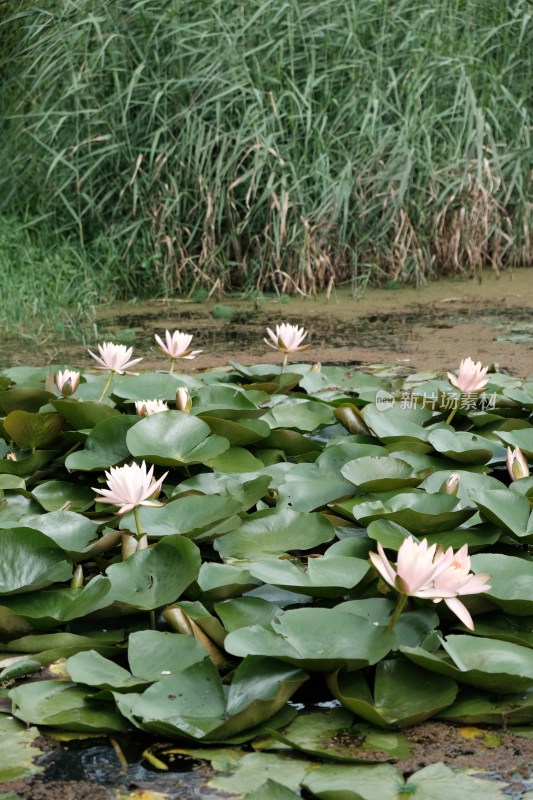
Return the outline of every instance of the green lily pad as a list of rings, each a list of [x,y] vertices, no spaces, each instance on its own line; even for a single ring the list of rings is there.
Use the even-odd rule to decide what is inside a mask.
[[[33,450],[40,449],[45,449],[55,444],[59,439],[64,428],[64,421],[60,414],[54,413],[34,413],[21,410],[17,410],[9,413],[2,422],[3,427],[10,439],[14,441],[19,447]]]
[[[288,590],[319,597],[333,597],[345,595],[347,589],[351,589],[361,582],[369,572],[370,568],[368,561],[358,558],[331,555],[308,559],[306,567],[300,562],[274,558],[262,559],[250,565],[249,570],[251,575],[268,584],[272,584]]]
[[[508,613],[522,615],[533,615],[533,599],[531,589],[533,578],[533,562],[513,556],[496,553],[484,553],[473,556],[471,562],[473,571],[482,574],[487,573],[491,575],[489,582],[491,587],[485,594],[493,603]]]
[[[513,448],[519,448],[528,459],[533,459],[533,427],[530,427],[521,429],[509,431],[495,431],[496,435],[507,445]]]
[[[486,780],[477,780],[438,763],[427,767],[414,773],[405,781],[400,773],[391,766],[381,765],[371,767],[346,765],[342,767],[326,765],[309,773],[302,781],[302,786],[309,791],[320,800],[398,800],[408,797],[414,800],[449,800],[456,797],[467,797],[471,800],[501,800],[501,787],[492,784]]]
[[[103,576],[97,575],[82,588],[78,589],[66,588],[50,588],[10,596],[2,599],[2,603],[15,613],[31,621],[34,627],[39,628],[55,627],[58,622],[66,622],[76,619],[80,619],[112,602],[107,599],[111,589],[111,582]]]
[[[136,401],[154,399],[158,399],[170,402],[175,402],[177,389],[185,385],[191,388],[201,384],[192,377],[160,372],[144,372],[137,376],[115,376],[111,386],[111,391],[114,396],[123,400]]]
[[[508,694],[512,692],[520,692],[530,688],[533,677],[533,651],[528,648],[508,642],[485,638],[465,635],[452,635],[441,641],[445,652],[430,653],[420,648],[403,647],[402,652],[417,665],[452,678],[461,684],[465,684],[499,694]]]
[[[89,434],[85,442],[85,449],[74,452],[67,456],[65,463],[67,470],[80,470],[87,471],[107,469],[130,457],[130,453],[126,443],[126,435],[129,429],[140,420],[138,416],[112,416],[97,424]]]
[[[446,429],[438,429],[431,432],[428,440],[435,450],[448,458],[461,463],[474,464],[486,463],[492,458],[493,454],[499,447],[496,443],[477,434],[461,431],[453,431]]]
[[[233,655],[244,656],[249,654],[273,656],[314,671],[329,671],[342,667],[357,669],[376,663],[390,651],[396,642],[395,633],[384,627],[376,627],[366,619],[332,609],[314,608],[301,608],[286,612],[271,622],[272,632],[258,625],[238,629],[229,634],[225,641],[225,649]]]
[[[225,438],[212,434],[208,425],[201,420],[191,415],[177,411],[165,411],[143,419],[127,431],[127,446],[133,456],[145,459],[151,463],[167,466],[181,466],[198,463],[202,463],[219,455],[229,447],[229,443]]]
[[[222,558],[249,559],[256,559],[263,556],[276,555],[292,550],[309,550],[334,538],[334,529],[330,522],[321,514],[296,512],[288,509],[268,509],[249,516],[237,531],[223,536],[216,541],[214,546]]]
[[[359,723],[354,723],[354,717],[347,708],[335,708],[318,712],[301,714],[279,733],[272,733],[274,743],[281,741],[304,753],[325,759],[341,762],[380,762],[408,758],[410,754],[410,748],[407,738],[401,733],[386,732],[382,729]]]
[[[8,595],[20,592],[28,592],[51,584],[57,581],[64,581],[70,579],[72,572],[72,562],[66,558],[65,552],[51,539],[39,531],[24,527],[0,530],[0,594]]]
[[[150,610],[174,602],[197,577],[201,561],[199,550],[193,542],[179,535],[165,537],[152,547],[136,552],[124,561],[111,565],[107,570],[107,576],[111,582],[110,600],[120,602],[134,609]]]
[[[13,704],[13,714],[27,723],[42,725],[77,731],[100,732],[107,731],[116,732],[128,730],[128,726],[124,719],[107,703],[95,701],[91,692],[68,681],[47,680],[24,684],[8,692]]]
[[[18,721],[3,714],[0,717],[0,785],[28,776],[38,774],[44,770],[44,766],[38,766],[35,761],[43,752],[34,744],[40,734],[37,728],[24,726]]]
[[[306,674],[270,658],[261,659],[249,658],[243,661],[234,673],[232,682],[226,697],[216,668],[208,659],[156,682],[141,694],[131,693],[123,694],[113,693],[119,710],[138,727],[149,732],[161,735],[215,742],[231,740],[234,736],[243,736],[244,740],[254,735],[257,725],[272,717],[282,708],[293,693],[307,678]]]
[[[310,432],[326,425],[331,425],[335,423],[335,419],[332,408],[320,402],[296,398],[292,398],[283,403],[276,404],[263,419],[273,429],[279,428],[292,429],[302,432]]]
[[[38,412],[40,408],[49,402],[49,400],[54,398],[53,394],[42,389],[28,386],[17,386],[0,392],[0,410],[3,415],[7,415],[16,410],[22,410],[26,412]]]
[[[75,558],[88,550],[97,539],[98,524],[91,521],[81,514],[71,511],[52,511],[48,513],[37,515],[29,515],[23,518],[24,524],[31,528],[42,532],[68,553],[71,558]]]
[[[507,488],[471,491],[471,497],[482,513],[489,521],[499,526],[514,537],[525,542],[533,541],[533,531],[528,533],[528,525],[530,514],[530,506],[528,500]]]
[[[57,399],[50,402],[54,407],[74,430],[85,430],[94,428],[97,424],[110,417],[118,417],[120,412],[111,405],[107,403],[94,401],[88,401],[80,402],[72,398],[73,399]]]
[[[373,521],[379,519],[395,522],[417,536],[451,529],[463,523],[475,513],[475,509],[460,507],[455,497],[444,493],[427,494],[417,491],[400,490],[395,493],[391,492],[369,495],[339,503],[333,504],[333,510],[348,514],[362,525],[368,525]]]
[[[142,529],[151,537],[163,537],[174,534],[181,534],[193,538],[198,535],[216,527],[223,521],[232,518],[243,509],[240,502],[229,497],[219,496],[190,495],[178,498],[166,504],[162,507],[140,507],[138,511]],[[133,513],[128,513],[121,518],[119,527],[123,530],[135,530],[135,522]],[[239,520],[231,526],[238,526]]]
[[[67,511],[78,512],[85,511],[93,505],[94,501],[94,492],[90,487],[66,481],[52,480],[40,484],[33,489],[32,494],[46,511]]]
[[[386,659],[377,664],[372,692],[362,672],[348,672],[338,671],[328,676],[327,683],[334,696],[352,711],[373,724],[383,727],[406,727],[420,723],[451,704],[455,699],[458,689],[457,685],[453,679],[415,666],[407,661],[400,659]]]
[[[463,689],[454,703],[440,713],[437,717],[451,722],[469,725],[495,725],[499,726],[518,725],[530,725],[533,721],[533,688],[518,694],[511,694],[498,697],[492,696],[470,689]]]
[[[212,432],[227,439],[232,446],[243,446],[252,444],[269,436],[271,430],[269,425],[262,420],[245,418],[229,419],[221,418],[202,413],[199,417],[208,424]]]
[[[341,474],[363,492],[375,492],[386,491],[406,486],[416,486],[422,481],[413,472],[411,465],[401,459],[390,456],[378,457],[369,456],[358,458],[345,464],[341,469]]]
[[[279,616],[282,610],[279,606],[271,602],[258,597],[242,596],[215,605],[215,610],[222,622],[225,629],[229,632],[245,627],[256,625],[267,628],[271,628],[271,624],[274,619]]]

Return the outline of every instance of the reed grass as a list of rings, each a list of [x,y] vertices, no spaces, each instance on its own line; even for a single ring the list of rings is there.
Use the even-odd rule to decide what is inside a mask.
[[[78,243],[99,274],[97,293],[145,294],[191,293],[205,287],[215,297],[232,288],[308,294],[350,281],[353,287],[393,280],[419,283],[446,273],[478,274],[486,264],[495,268],[532,263],[532,113],[533,21],[528,0],[277,0],[61,0],[43,0],[38,7],[27,0],[12,0],[0,6],[2,40],[0,104],[4,111],[0,134],[4,155],[0,170],[0,210],[26,222],[38,234],[49,229]]]

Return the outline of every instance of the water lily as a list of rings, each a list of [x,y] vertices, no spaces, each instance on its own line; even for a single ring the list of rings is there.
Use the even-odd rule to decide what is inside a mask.
[[[190,413],[192,406],[192,400],[189,393],[188,389],[185,387],[178,387],[176,394],[176,406],[179,411],[186,413]]]
[[[142,358],[131,359],[133,348],[128,348],[124,345],[105,342],[102,345],[98,344],[99,356],[88,350],[91,356],[98,362],[96,368],[98,369],[109,370],[109,376],[100,396],[99,401],[103,400],[110,386],[114,374],[136,374],[127,372],[129,368],[140,362]]]
[[[175,361],[181,359],[192,360],[198,355],[204,351],[200,350],[191,350],[190,345],[193,335],[175,330],[172,334],[169,330],[165,330],[165,343],[157,333],[154,338],[161,349],[171,360],[171,373],[173,370]]]
[[[103,489],[92,487],[98,496],[98,502],[119,506],[117,514],[121,515],[131,510],[135,510],[140,506],[159,506],[163,504],[155,499],[159,493],[163,482],[168,474],[168,471],[160,478],[156,480],[153,476],[153,466],[148,469],[144,460],[140,465],[134,463],[120,467],[111,467],[109,471],[105,472],[108,488]]]
[[[469,357],[461,361],[457,377],[449,371],[447,374],[449,382],[462,393],[480,392],[486,385],[489,379],[485,377],[488,371],[488,367],[482,368],[481,362],[474,363],[473,359]]]
[[[437,552],[435,561],[438,568],[434,581],[434,588],[441,596],[447,606],[469,630],[474,630],[474,624],[470,614],[464,605],[458,598],[459,596],[477,594],[486,591],[491,588],[487,581],[491,578],[490,574],[475,574],[469,571],[471,564],[466,543],[455,554],[450,546],[445,552],[441,549]],[[433,602],[438,603],[440,598],[435,598]],[[448,592],[453,592],[454,596],[450,597]]]
[[[270,339],[264,338],[266,344],[274,349],[284,353],[283,370],[285,369],[289,353],[306,350],[311,345],[302,343],[308,333],[304,328],[286,323],[276,325],[275,333],[269,328],[266,329]]]
[[[378,553],[369,553],[370,560],[385,581],[403,595],[415,597],[434,598],[433,583],[437,570],[434,560],[436,552],[436,543],[428,547],[427,539],[417,542],[414,538],[408,537],[402,543],[398,552],[396,570],[391,565],[380,543],[377,544]]]
[[[461,595],[474,594],[486,591],[491,587],[486,583],[490,574],[476,575],[470,572],[470,559],[467,544],[455,553],[451,547],[447,550],[437,549],[436,544],[429,546],[426,539],[419,542],[410,537],[404,540],[398,551],[396,570],[391,565],[381,545],[377,545],[378,553],[369,553],[371,562],[385,581],[400,593],[399,601],[389,623],[389,627],[393,627],[405,605],[408,596],[429,599],[436,603],[443,600],[452,612],[468,627],[473,631],[474,626],[471,616],[462,602],[457,598]]]
[[[522,478],[530,476],[530,471],[528,463],[522,451],[517,446],[513,451],[511,447],[507,447],[507,456],[506,463],[509,474],[513,481]]]
[[[137,415],[144,417],[153,415],[154,414],[169,410],[166,402],[159,399],[155,399],[153,400],[140,400],[135,402],[135,407]]]
[[[126,373],[129,368],[140,362],[142,358],[131,359],[133,351],[132,347],[128,348],[124,345],[105,341],[102,345],[98,344],[99,356],[89,350],[90,355],[98,362],[96,368],[111,371],[122,375]]]
[[[80,373],[77,371],[69,370],[59,371],[55,375],[55,383],[58,390],[64,397],[69,397],[75,392],[79,385],[80,379]]]

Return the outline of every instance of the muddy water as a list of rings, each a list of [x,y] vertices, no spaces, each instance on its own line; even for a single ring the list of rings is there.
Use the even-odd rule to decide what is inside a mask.
[[[279,355],[264,345],[265,328],[283,321],[304,326],[309,332],[308,340],[311,346],[302,357],[307,361],[330,363],[401,363],[406,370],[453,369],[462,357],[469,355],[485,364],[494,363],[520,377],[533,375],[533,268],[525,268],[497,276],[488,270],[481,283],[470,280],[442,280],[421,288],[372,289],[355,298],[346,290],[338,290],[328,298],[289,298],[263,297],[254,301],[225,296],[200,303],[181,298],[133,303],[118,303],[98,309],[94,325],[83,330],[86,343],[93,346],[106,339],[134,346],[135,354],[145,356],[140,368],[166,368],[153,338],[154,333],[177,329],[194,334],[193,346],[204,350],[196,360],[183,365],[186,370],[225,365],[230,357],[244,363],[279,361]],[[0,368],[20,364],[34,365],[52,363],[87,368],[93,364],[84,344],[40,335],[36,339],[5,336],[0,344]]]

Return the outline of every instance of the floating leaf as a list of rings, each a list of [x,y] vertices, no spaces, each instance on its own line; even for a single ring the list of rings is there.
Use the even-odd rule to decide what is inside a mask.
[[[313,671],[330,671],[343,666],[353,669],[375,664],[391,650],[397,640],[393,632],[384,627],[376,627],[366,619],[332,609],[314,608],[302,608],[286,612],[273,620],[270,631],[257,625],[239,629],[229,634],[225,641],[225,649],[234,655],[243,656],[250,654],[274,656]]]
[[[0,594],[8,595],[18,592],[27,592],[60,581],[68,580],[72,572],[72,562],[66,558],[65,552],[51,539],[40,532],[26,527],[0,530]]]
[[[56,443],[60,436],[64,427],[64,421],[60,414],[52,413],[33,413],[20,410],[9,412],[1,424],[8,435],[19,447],[33,450],[40,449],[45,449]]]
[[[111,416],[97,424],[89,434],[85,442],[84,450],[71,453],[65,460],[65,465],[68,470],[96,470],[107,469],[130,457],[130,453],[126,443],[126,435],[129,429],[140,420],[137,416],[123,416]]]
[[[134,609],[150,610],[174,602],[197,577],[201,561],[198,549],[191,541],[178,535],[165,537],[152,547],[136,552],[126,560],[112,565],[107,570],[107,576],[111,582],[110,598],[114,601],[118,601]]]
[[[229,443],[225,438],[211,434],[209,426],[201,420],[191,415],[177,411],[166,411],[144,418],[130,429],[127,434],[127,445],[132,455],[139,458],[144,458],[149,462],[166,466],[180,466],[197,463],[201,463],[213,458],[228,449]]]
[[[415,666],[407,661],[399,659],[387,659],[377,664],[372,692],[362,672],[346,672],[338,671],[329,676],[327,682],[334,696],[348,708],[359,716],[378,726],[387,727],[405,727],[418,724],[454,702],[458,689],[457,684],[450,678]]]
[[[366,456],[346,463],[341,470],[342,475],[362,491],[369,492],[380,492],[406,486],[416,486],[421,482],[419,478],[413,474],[412,467],[407,462],[389,455],[384,457]]]
[[[106,731],[124,731],[129,727],[122,717],[107,703],[95,701],[91,692],[68,681],[47,680],[27,683],[9,691],[9,696],[13,703],[13,714],[28,723],[64,728],[68,730],[101,732]]]
[[[292,511],[288,509],[271,509],[251,514],[238,530],[220,538],[215,543],[215,547],[223,558],[229,557],[238,559],[257,558],[270,555],[277,555],[292,550],[309,550],[332,539],[334,535],[333,525],[323,516],[317,513],[304,513]]]

